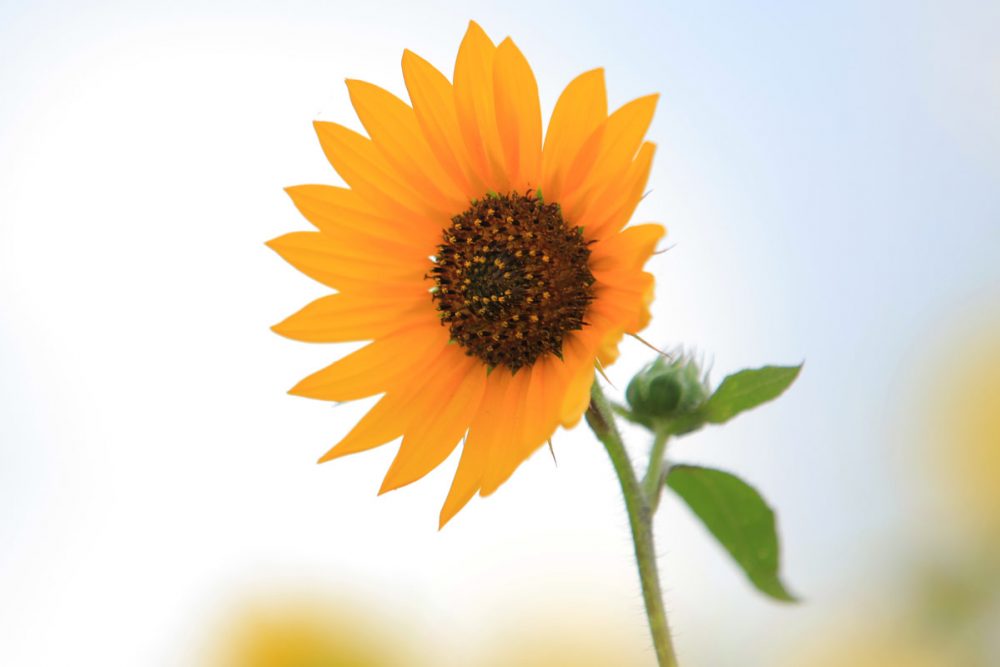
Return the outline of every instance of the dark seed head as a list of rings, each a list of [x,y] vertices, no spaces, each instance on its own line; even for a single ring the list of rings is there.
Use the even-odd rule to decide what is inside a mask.
[[[593,277],[588,265],[590,251],[579,230],[566,226],[558,204],[546,204],[533,193],[497,195],[492,193],[472,203],[469,209],[454,218],[445,232],[429,277],[436,281],[432,296],[453,339],[490,367],[502,365],[514,371],[534,363],[541,356],[550,352],[561,356],[563,340],[567,332],[583,328],[585,311],[592,300]]]

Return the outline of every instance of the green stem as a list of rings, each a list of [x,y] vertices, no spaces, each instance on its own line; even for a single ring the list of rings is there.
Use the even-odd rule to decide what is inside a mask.
[[[662,429],[657,429],[655,435],[647,470],[642,482],[644,493],[654,515],[657,510],[662,492],[662,471],[669,433]]]
[[[595,377],[591,392],[591,402],[586,415],[589,425],[606,449],[621,485],[632,533],[636,558],[649,625],[658,661],[659,667],[677,667],[659,582],[652,528],[652,510],[635,473],[615,423],[612,409]]]

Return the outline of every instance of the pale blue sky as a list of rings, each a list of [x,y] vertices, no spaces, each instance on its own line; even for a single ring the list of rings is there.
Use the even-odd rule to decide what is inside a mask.
[[[279,340],[265,328],[320,292],[263,250],[262,241],[302,225],[280,188],[300,182],[334,181],[310,132],[317,116],[354,124],[343,78],[367,79],[403,93],[398,57],[407,46],[448,72],[468,18],[477,19],[495,40],[511,34],[534,65],[546,114],[564,84],[582,70],[604,65],[613,105],[651,91],[663,94],[649,137],[660,146],[640,218],[664,222],[675,247],[654,262],[659,287],[649,337],[661,344],[694,346],[714,362],[716,378],[744,366],[807,360],[800,382],[783,400],[724,430],[706,432],[676,447],[678,459],[715,462],[751,479],[777,506],[786,544],[787,579],[811,604],[793,611],[759,600],[676,503],[658,526],[681,649],[704,665],[727,665],[752,640],[765,664],[782,649],[765,634],[777,622],[812,628],[846,587],[861,586],[914,507],[900,462],[909,454],[891,434],[908,412],[909,371],[955,330],[1000,308],[1000,7],[988,2],[395,3],[201,2],[7,2],[0,5],[0,586],[0,625],[24,630],[0,642],[0,663],[26,665],[64,659],[58,645],[32,645],[40,624],[78,622],[66,646],[104,646],[78,600],[110,590],[107,615],[128,627],[135,605],[154,599],[160,631],[116,645],[106,664],[152,664],[170,628],[184,628],[190,611],[233,583],[225,573],[280,575],[285,569],[323,572],[323,562],[377,592],[414,580],[418,598],[448,619],[469,614],[462,591],[443,584],[461,563],[508,544],[494,566],[510,575],[584,549],[590,554],[573,572],[628,565],[628,539],[616,502],[610,471],[581,430],[566,436],[558,475],[537,456],[506,490],[469,508],[469,516],[438,538],[433,524],[449,473],[380,500],[373,497],[387,453],[334,469],[311,464],[356,413],[297,402],[282,393],[300,374],[326,363],[332,352]],[[640,622],[632,571],[621,569],[599,593]],[[148,595],[135,592],[145,567],[178,571]],[[622,384],[646,355],[635,345],[612,375]],[[340,549],[308,529],[322,519],[355,550]],[[413,564],[404,567],[385,554],[383,542],[409,544]],[[556,482],[563,499],[532,525],[525,508],[547,506]],[[156,562],[155,538],[167,535],[171,562]],[[126,578],[116,577],[131,554],[144,562]],[[325,508],[347,506],[361,518],[327,517]],[[548,540],[548,520],[569,532]],[[540,556],[524,549],[533,539],[545,545]],[[366,530],[386,535],[368,546]]]

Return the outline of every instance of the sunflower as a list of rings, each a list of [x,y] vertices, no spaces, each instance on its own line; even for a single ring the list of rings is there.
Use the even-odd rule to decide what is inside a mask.
[[[372,341],[298,383],[289,393],[326,401],[348,401],[382,394],[377,403],[320,462],[403,439],[384,480],[380,493],[408,485],[441,464],[462,440],[461,460],[439,517],[441,527],[476,494],[490,495],[561,426],[574,427],[587,407],[596,366],[613,363],[621,336],[641,330],[649,322],[654,277],[642,269],[665,230],[658,224],[626,225],[643,195],[656,146],[643,140],[659,96],[643,96],[608,114],[603,69],[590,70],[570,82],[558,99],[544,137],[537,86],[529,63],[509,37],[497,45],[472,21],[459,48],[452,82],[414,52],[403,51],[402,69],[411,104],[374,85],[348,79],[349,95],[368,137],[333,122],[314,123],[324,154],[348,187],[305,185],[286,188],[297,208],[319,231],[289,233],[267,244],[300,271],[334,290],[273,327],[282,336],[309,342]]]

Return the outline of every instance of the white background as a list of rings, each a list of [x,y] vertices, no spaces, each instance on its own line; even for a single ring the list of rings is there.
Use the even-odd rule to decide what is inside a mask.
[[[281,190],[289,184],[337,182],[311,131],[314,118],[336,120],[358,128],[342,79],[360,77],[404,94],[398,59],[408,47],[449,73],[468,18],[477,19],[495,41],[511,34],[535,67],[546,117],[562,87],[580,71],[604,65],[613,106],[652,91],[663,94],[649,137],[660,145],[647,196],[636,218],[665,223],[673,249],[653,260],[659,292],[647,338],[663,346],[693,346],[713,362],[715,378],[748,365],[807,362],[800,380],[786,397],[722,430],[700,433],[674,448],[676,460],[715,463],[752,481],[779,511],[786,579],[807,605],[778,606],[758,596],[680,504],[668,501],[657,524],[668,603],[682,659],[693,665],[767,665],[893,566],[892,547],[908,529],[915,487],[906,446],[890,434],[912,411],[906,369],[943,350],[953,327],[996,311],[1000,289],[1000,42],[1000,13],[988,2],[549,3],[201,2],[6,2],[0,5],[0,665],[184,665],[232,601],[255,589],[344,591],[392,614],[439,652],[439,664],[467,664],[490,641],[516,641],[518,618],[555,635],[584,626],[578,615],[623,631],[652,662],[619,492],[604,453],[585,429],[556,435],[558,466],[541,450],[491,499],[476,499],[440,534],[435,525],[457,458],[412,487],[375,498],[395,446],[317,467],[314,462],[361,414],[365,404],[333,407],[284,395],[286,388],[348,349],[287,342],[267,328],[323,292],[262,245],[283,232],[308,228]],[[621,388],[649,351],[628,341],[610,377]]]

